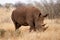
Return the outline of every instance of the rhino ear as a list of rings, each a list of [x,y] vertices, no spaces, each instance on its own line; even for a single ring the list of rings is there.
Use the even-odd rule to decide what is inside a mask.
[[[41,14],[41,12],[39,15],[40,18]]]
[[[47,14],[42,17],[47,17],[49,15]]]

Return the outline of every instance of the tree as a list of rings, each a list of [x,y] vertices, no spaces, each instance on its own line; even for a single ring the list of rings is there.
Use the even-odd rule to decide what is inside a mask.
[[[15,7],[24,6],[26,4],[19,2],[21,1],[15,3]]]

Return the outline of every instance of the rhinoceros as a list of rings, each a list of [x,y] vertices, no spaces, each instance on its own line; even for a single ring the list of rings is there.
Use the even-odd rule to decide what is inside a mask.
[[[41,11],[37,8],[33,6],[21,6],[19,7],[14,10],[13,11],[11,17],[12,20],[15,26],[15,29],[17,29],[22,26],[30,26],[30,31],[34,30],[35,31],[40,28],[41,29],[46,30],[44,29],[48,29],[43,26],[45,26],[44,22],[43,22],[45,17],[47,17],[47,13],[46,15],[42,15]]]

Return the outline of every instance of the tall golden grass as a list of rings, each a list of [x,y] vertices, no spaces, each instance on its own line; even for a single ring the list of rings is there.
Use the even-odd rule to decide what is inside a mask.
[[[44,24],[45,22],[47,27],[48,25],[48,29],[44,32],[29,32],[29,26],[25,26],[27,27],[23,26],[18,30],[15,31],[15,28],[13,23],[11,19],[11,14],[13,10],[12,8],[10,9],[8,10],[10,11],[6,11],[9,9],[4,8],[0,8],[0,40],[60,40],[60,19],[51,19],[53,20],[49,19],[45,19],[44,22]]]

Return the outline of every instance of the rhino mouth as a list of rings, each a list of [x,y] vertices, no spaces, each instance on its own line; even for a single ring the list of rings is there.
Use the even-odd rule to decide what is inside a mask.
[[[36,31],[42,32],[46,31],[48,27],[45,27],[46,24],[41,24],[43,25],[39,25],[41,26],[36,28],[38,30]]]
[[[43,28],[43,32],[46,31],[48,27],[44,27],[46,28]]]
[[[46,24],[43,24],[41,29],[42,29],[43,32],[47,30],[48,27],[45,27]]]

